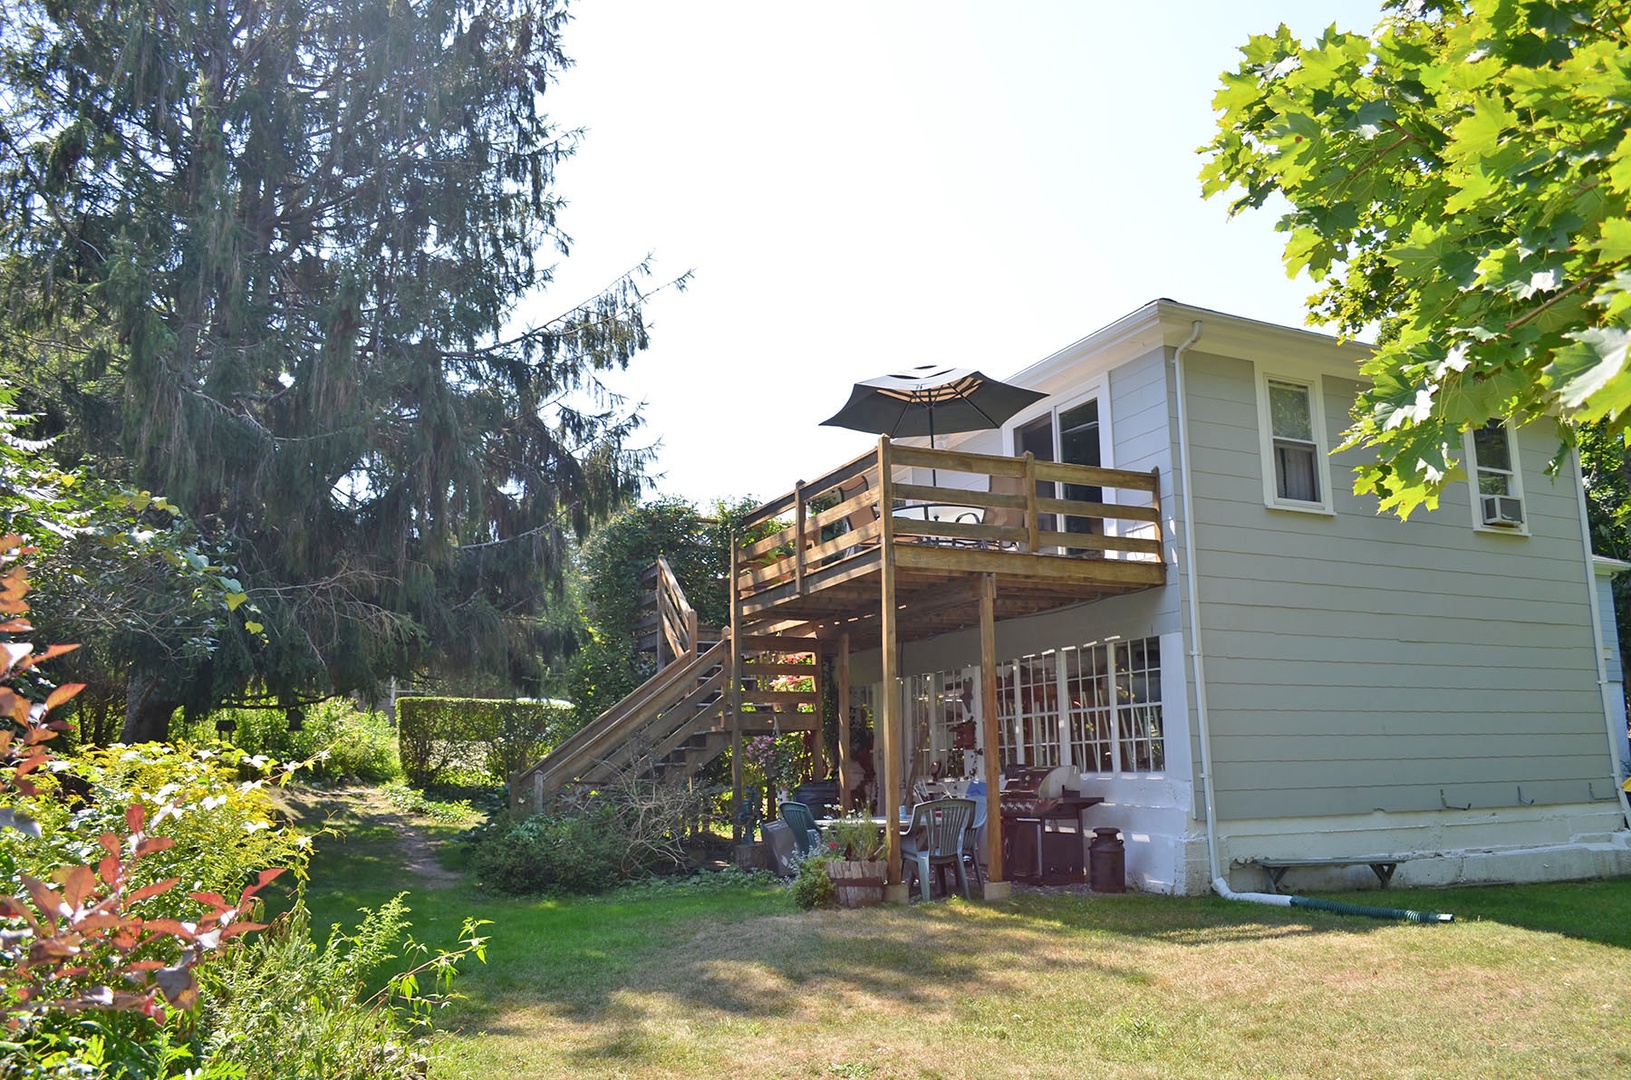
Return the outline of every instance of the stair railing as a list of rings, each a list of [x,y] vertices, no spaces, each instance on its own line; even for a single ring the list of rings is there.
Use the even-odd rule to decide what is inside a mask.
[[[654,600],[662,650],[661,663],[665,665],[695,654],[699,638],[698,615],[689,603],[684,591],[666,558],[659,555],[656,561],[657,578],[655,583]]]
[[[511,785],[511,805],[518,807],[525,801],[535,807],[563,784],[607,757],[637,734],[643,733],[665,711],[687,698],[710,668],[727,664],[731,649],[729,636],[702,653],[693,652],[684,662],[668,665],[567,740],[534,766],[516,775]]]

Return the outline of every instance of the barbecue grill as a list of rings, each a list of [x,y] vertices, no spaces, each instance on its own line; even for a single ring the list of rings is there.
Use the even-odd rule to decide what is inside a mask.
[[[1100,797],[1083,795],[1080,791],[1065,787],[1064,782],[1075,777],[1074,771],[1064,767],[1011,767],[1005,771],[1005,782],[998,799],[1002,823],[1004,870],[1007,880],[1049,885],[1068,884],[1086,880],[1085,838],[1081,820],[1082,811],[1103,801]]]

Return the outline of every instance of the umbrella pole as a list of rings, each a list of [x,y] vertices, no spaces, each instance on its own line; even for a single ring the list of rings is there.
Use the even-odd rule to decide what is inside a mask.
[[[934,414],[934,410],[931,404],[929,411],[929,424],[930,446],[931,451],[935,450]],[[938,487],[937,478],[937,467],[931,465],[931,487]],[[926,521],[928,517],[928,511],[926,507],[924,514]]]

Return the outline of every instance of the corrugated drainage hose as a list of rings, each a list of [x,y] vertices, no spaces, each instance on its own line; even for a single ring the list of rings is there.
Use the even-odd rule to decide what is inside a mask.
[[[1212,881],[1213,890],[1222,898],[1235,901],[1257,903],[1270,906],[1295,907],[1328,911],[1335,913],[1422,923],[1450,923],[1454,921],[1453,914],[1353,905],[1292,895],[1250,892],[1237,892],[1230,888],[1226,880],[1220,876]]]
[[[1454,921],[1454,914],[1354,905],[1292,895],[1289,906],[1327,911],[1335,913],[1383,919],[1403,920],[1418,923],[1450,923]]]

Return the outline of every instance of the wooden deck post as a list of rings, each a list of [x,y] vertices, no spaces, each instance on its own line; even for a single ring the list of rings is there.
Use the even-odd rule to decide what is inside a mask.
[[[838,768],[841,810],[848,812],[852,807],[852,803],[849,783],[853,769],[853,760],[851,756],[850,679],[850,638],[847,632],[839,636],[835,663],[836,705],[838,712]]]
[[[833,718],[829,715],[828,700],[825,690],[825,663],[831,652],[830,647],[818,642],[814,651],[814,676],[812,683],[816,697],[815,705],[816,727],[813,734],[814,742],[811,747],[812,761],[812,774],[809,779],[814,782],[824,779],[828,772],[825,754],[825,733]]]
[[[1039,552],[1040,545],[1040,522],[1037,504],[1036,477],[1036,458],[1030,450],[1023,455],[1024,467],[1024,485],[1026,501],[1025,512],[1025,526],[1028,532],[1024,550],[1031,553]]]
[[[886,821],[887,859],[885,902],[907,902],[907,891],[902,882],[902,839],[898,811],[902,804],[902,765],[900,755],[903,738],[899,688],[898,618],[896,592],[896,560],[893,509],[893,482],[889,439],[883,436],[879,444],[880,484],[880,617],[882,664],[882,710],[875,709],[882,761],[879,811]]]
[[[1003,843],[999,793],[1001,765],[1000,735],[998,717],[997,672],[995,629],[996,576],[992,573],[981,574],[980,591],[980,637],[981,647],[982,733],[984,748],[981,779],[985,782],[988,808],[986,822],[986,850],[987,868],[985,898],[989,900],[1006,899],[1011,893],[1011,884],[1003,878]]]
[[[739,565],[737,539],[733,531],[730,542],[730,638],[728,702],[730,721],[732,760],[732,819],[733,841],[738,844],[743,843],[742,816],[744,801],[743,743],[741,728],[741,676],[740,614],[741,604],[738,581]]]
[[[795,506],[795,538],[794,549],[796,589],[800,596],[804,594],[806,531],[806,507],[803,493],[804,483],[802,480],[795,482],[793,495]]]

